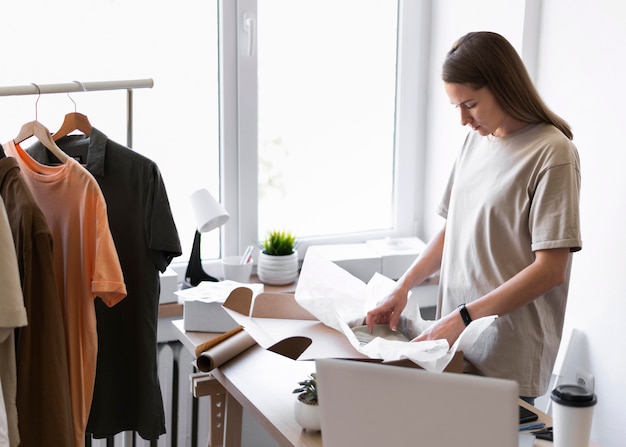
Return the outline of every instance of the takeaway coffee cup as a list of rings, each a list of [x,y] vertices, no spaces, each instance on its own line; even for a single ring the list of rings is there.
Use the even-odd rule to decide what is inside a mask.
[[[554,404],[552,413],[553,421],[553,433],[554,447],[588,447],[589,443],[593,412],[593,407],[597,402],[597,398],[593,393],[588,391],[583,387],[576,385],[559,385],[551,392],[551,398]]]
[[[241,264],[241,256],[231,256],[223,259],[222,262],[224,273],[224,279],[230,280],[242,283],[249,283],[253,264],[251,261],[245,264]]]

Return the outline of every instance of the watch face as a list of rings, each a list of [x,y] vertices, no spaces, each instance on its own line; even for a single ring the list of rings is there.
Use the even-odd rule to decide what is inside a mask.
[[[461,304],[458,308],[461,316],[466,326],[470,324],[472,320],[467,309],[465,304]]]

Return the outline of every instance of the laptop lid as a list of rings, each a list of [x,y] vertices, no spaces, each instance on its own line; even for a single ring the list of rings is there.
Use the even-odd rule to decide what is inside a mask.
[[[452,373],[432,373],[419,369],[367,362],[333,359],[317,359],[316,364],[319,402],[321,407],[322,438],[324,447],[368,446],[481,447],[516,447],[518,443],[518,384],[513,381]]]

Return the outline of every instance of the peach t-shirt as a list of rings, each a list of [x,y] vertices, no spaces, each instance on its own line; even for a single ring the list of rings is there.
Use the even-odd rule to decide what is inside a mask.
[[[94,300],[98,296],[107,306],[114,306],[127,295],[121,268],[109,227],[105,200],[94,177],[76,161],[72,159],[60,166],[44,166],[32,159],[19,145],[10,140],[3,145],[6,154],[16,158],[34,197],[46,218],[53,236],[55,273],[65,315],[65,327],[74,430],[76,445],[82,445],[92,400],[95,377],[98,344]]]

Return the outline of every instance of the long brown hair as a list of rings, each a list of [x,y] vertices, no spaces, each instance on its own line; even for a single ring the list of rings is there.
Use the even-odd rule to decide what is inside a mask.
[[[511,44],[502,36],[493,32],[472,32],[463,36],[456,42],[448,53],[442,68],[442,78],[445,83],[467,84],[476,89],[487,87],[494,95],[496,99],[505,112],[515,119],[528,123],[544,122],[554,125],[569,139],[573,139],[573,134],[568,123],[548,108],[539,95],[531,79],[521,58]]]

